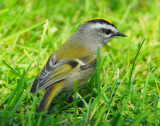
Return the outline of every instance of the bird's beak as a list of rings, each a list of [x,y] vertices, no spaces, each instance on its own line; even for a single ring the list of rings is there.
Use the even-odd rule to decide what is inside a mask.
[[[127,35],[117,32],[115,35],[116,36],[128,37],[127,36]]]

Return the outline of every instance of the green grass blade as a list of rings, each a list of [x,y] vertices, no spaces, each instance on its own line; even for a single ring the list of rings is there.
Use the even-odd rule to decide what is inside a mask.
[[[34,25],[19,32],[13,34],[7,37],[5,37],[1,39],[0,38],[0,42],[9,40],[19,35],[21,35],[39,26],[43,24],[45,22],[43,21],[40,22]]]
[[[156,93],[154,96],[154,120],[155,126],[158,126],[158,122],[159,120],[157,114],[158,114],[157,111],[157,98],[158,100]]]
[[[2,61],[12,72],[14,74],[19,77],[21,77],[21,75],[14,69],[8,64],[4,61]]]
[[[145,37],[140,45],[136,55],[133,62],[130,75],[129,79],[130,91],[132,91],[132,75],[135,67],[135,63],[138,56],[142,47],[144,43],[146,38]]]

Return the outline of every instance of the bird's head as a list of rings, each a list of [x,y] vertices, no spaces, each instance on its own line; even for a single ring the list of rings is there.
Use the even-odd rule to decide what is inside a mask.
[[[101,43],[103,44],[101,45],[103,45],[109,41],[110,40],[117,36],[127,37],[125,36],[127,35],[120,33],[117,29],[115,25],[114,25],[109,21],[105,19],[97,18],[99,19],[96,19],[90,20],[86,22],[79,28],[78,33],[80,35],[81,35],[80,37],[84,37],[89,41],[97,41]],[[84,34],[82,35],[80,34]]]

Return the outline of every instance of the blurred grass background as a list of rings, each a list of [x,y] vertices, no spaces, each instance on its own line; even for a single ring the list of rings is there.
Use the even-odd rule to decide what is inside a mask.
[[[52,0],[9,0],[0,0],[0,125],[56,125],[141,125],[160,125],[160,54],[160,13],[160,0],[114,0],[110,1],[104,0],[62,0],[58,1]],[[93,75],[83,88],[76,93],[80,99],[69,100],[72,94],[61,94],[54,99],[47,114],[42,119],[42,113],[35,113],[35,109],[42,95],[42,91],[34,95],[29,93],[33,80],[39,72],[50,55],[64,43],[78,28],[81,24],[90,19],[99,17],[106,18],[116,25],[120,32],[126,34],[128,38],[122,38],[118,37],[107,43],[103,49],[103,53],[101,62],[102,66],[100,72],[100,82],[97,82],[97,75]],[[135,60],[135,57],[139,49],[140,52]],[[141,48],[141,42],[146,38]],[[131,69],[134,72],[131,74]]]

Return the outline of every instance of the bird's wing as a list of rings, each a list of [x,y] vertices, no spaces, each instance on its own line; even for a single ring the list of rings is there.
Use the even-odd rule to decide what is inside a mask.
[[[84,70],[96,64],[96,56],[92,56],[86,57],[82,59],[71,59],[61,60],[57,62],[57,59],[55,55],[52,55],[47,62],[46,66],[43,68],[40,74],[41,75],[38,75],[34,81],[31,89],[30,92],[35,93],[35,92],[40,90],[46,88],[51,85],[62,80],[63,80],[73,73],[79,71]]]
[[[57,62],[57,56],[54,52],[50,57],[47,62],[44,66],[40,73],[35,79],[33,82],[30,92],[34,93],[38,90],[36,89],[40,87],[40,82],[44,80],[46,76],[50,73],[51,69],[54,67]]]

